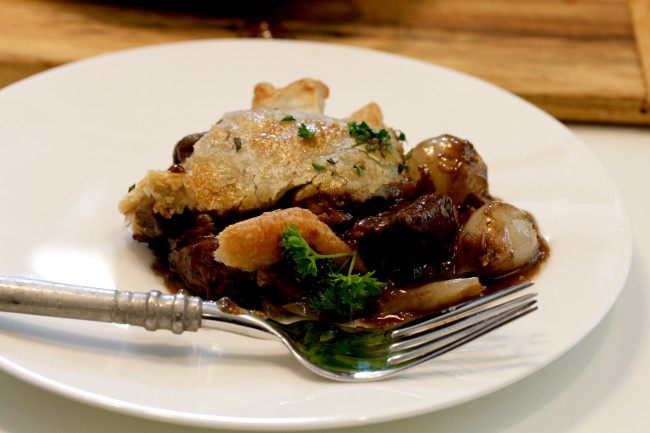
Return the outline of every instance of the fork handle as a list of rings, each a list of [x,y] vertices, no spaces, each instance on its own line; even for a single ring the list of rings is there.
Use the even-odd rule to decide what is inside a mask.
[[[24,278],[0,276],[0,311],[65,318],[134,325],[152,331],[162,329],[169,330],[176,334],[186,331],[197,331],[201,326],[203,300],[181,293],[173,294],[164,294],[156,290],[144,293],[85,287]]]

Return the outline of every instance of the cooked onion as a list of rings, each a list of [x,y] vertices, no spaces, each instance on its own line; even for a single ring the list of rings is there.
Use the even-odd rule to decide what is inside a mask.
[[[425,313],[431,313],[440,310],[458,303],[470,298],[478,296],[485,288],[476,276],[469,278],[461,278],[429,283],[419,287],[411,289],[396,290],[380,302],[380,314],[385,315],[410,313],[415,316]]]
[[[413,150],[411,157],[408,161],[408,174],[415,180],[420,182],[421,186],[428,190],[449,195],[455,203],[459,205],[463,203],[470,193],[480,197],[488,196],[487,167],[481,157],[470,142],[451,135],[443,135],[420,142]]]
[[[480,276],[497,276],[507,274],[520,268],[537,257],[540,251],[536,228],[533,220],[527,213],[510,204],[502,202],[491,202],[481,207],[474,212],[462,229],[458,239],[458,250],[469,269]]]

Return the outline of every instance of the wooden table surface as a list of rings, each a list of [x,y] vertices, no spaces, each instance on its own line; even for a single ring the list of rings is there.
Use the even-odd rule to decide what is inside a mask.
[[[650,125],[650,0],[300,0],[165,1],[143,0],[120,1],[24,0],[0,0],[0,87],[51,67],[95,55],[127,48],[177,41],[213,38],[268,37],[327,42],[371,48],[404,55],[457,69],[490,81],[527,99],[561,120],[600,123]]]

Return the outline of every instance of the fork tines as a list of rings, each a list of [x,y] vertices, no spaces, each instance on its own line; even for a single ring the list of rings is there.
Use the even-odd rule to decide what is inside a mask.
[[[495,302],[533,285],[533,281],[526,281],[491,294],[465,303],[440,313],[435,317],[419,323],[392,331],[391,337],[395,342],[389,347],[389,351],[394,354],[388,360],[389,365],[396,365],[411,361],[424,361],[438,356],[537,309],[535,297],[537,293],[528,293],[500,303]]]

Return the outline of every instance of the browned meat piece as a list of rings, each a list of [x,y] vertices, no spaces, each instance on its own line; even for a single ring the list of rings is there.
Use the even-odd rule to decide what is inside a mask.
[[[397,285],[418,281],[422,279],[446,275],[450,270],[444,267],[453,256],[455,237],[460,227],[457,212],[453,202],[447,195],[434,193],[422,196],[407,205],[403,205],[393,210],[359,220],[345,235],[345,238],[357,244],[362,258],[369,269],[376,269],[378,274],[391,280]]]
[[[168,265],[176,277],[180,279],[184,288],[194,294],[207,299],[216,299],[226,296],[245,305],[258,305],[259,297],[256,280],[254,275],[222,264],[214,261],[213,254],[219,245],[215,234],[217,229],[209,214],[200,214],[196,217],[194,225],[177,240],[171,242],[167,258]]]

